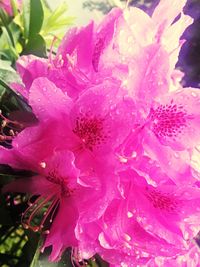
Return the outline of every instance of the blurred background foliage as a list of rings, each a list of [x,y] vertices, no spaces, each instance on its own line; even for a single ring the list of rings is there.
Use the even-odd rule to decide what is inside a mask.
[[[47,55],[45,50],[49,49],[51,43],[54,36],[58,39],[58,41],[62,38],[68,26],[73,23],[74,18],[68,15],[67,12],[68,9],[66,3],[62,3],[54,9],[52,9],[47,0],[23,0],[20,11],[16,0],[13,1],[14,18],[7,15],[2,8],[0,11],[0,23],[1,27],[0,38],[0,58],[14,63],[19,56],[25,54],[32,54],[45,57]]]
[[[87,23],[91,19],[98,21],[114,6],[123,7],[127,4],[125,0],[79,0],[68,1],[60,0],[55,1],[51,0],[23,0],[23,4],[20,11],[17,6],[17,0],[12,0],[14,13],[14,17],[10,17],[0,8],[0,109],[4,116],[16,118],[30,123],[35,121],[35,117],[31,114],[31,110],[22,97],[17,94],[10,88],[9,84],[16,81],[20,82],[20,78],[15,71],[15,63],[19,56],[27,54],[32,54],[43,57],[47,57],[53,40],[55,40],[53,49],[55,53],[59,42],[69,27],[73,25],[82,25]],[[72,266],[71,251],[67,250],[59,263],[49,263],[47,259],[49,250],[47,250],[41,255],[40,248],[42,241],[41,234],[24,229],[21,224],[21,215],[27,207],[27,196],[22,194],[0,194],[0,266],[5,267],[53,267]],[[187,41],[183,46],[177,67],[185,72],[185,76],[183,80],[183,86],[191,86],[200,87],[200,0],[188,0],[184,11],[195,19],[194,23],[184,32],[184,37]],[[12,170],[9,166],[0,165],[0,187],[13,180],[23,177],[27,177],[31,175],[30,173]],[[139,7],[151,14],[153,9],[159,0],[130,0],[130,5]],[[87,262],[82,262],[79,266],[105,267],[109,265],[104,262],[96,254],[95,258]],[[3,146],[9,146],[9,143],[3,142]],[[0,123],[3,123],[3,119],[0,119]]]

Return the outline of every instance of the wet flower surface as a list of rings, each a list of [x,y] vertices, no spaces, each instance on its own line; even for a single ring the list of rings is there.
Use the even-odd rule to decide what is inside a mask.
[[[12,87],[26,99],[37,119],[34,124],[23,128],[13,136],[8,138],[11,143],[11,148],[0,147],[0,162],[17,169],[31,170],[34,174],[30,179],[19,179],[5,186],[4,191],[24,192],[36,197],[24,213],[22,219],[24,226],[45,234],[45,239],[42,250],[52,245],[50,261],[58,261],[66,248],[71,247],[78,253],[80,259],[87,259],[98,253],[113,266],[182,266],[193,257],[193,266],[199,266],[200,262],[193,240],[199,231],[200,204],[199,173],[191,163],[193,154],[200,142],[200,114],[199,110],[200,98],[199,90],[195,88],[183,88],[179,81],[183,74],[175,69],[180,49],[184,41],[181,37],[183,32],[192,22],[191,18],[182,13],[186,1],[167,1],[161,0],[151,17],[138,8],[113,9],[98,26],[93,22],[84,27],[71,29],[62,40],[55,57],[51,54],[48,59],[31,56],[22,56],[17,63],[17,69],[23,81],[22,85],[15,83]],[[43,218],[35,225],[35,219],[39,214]]]

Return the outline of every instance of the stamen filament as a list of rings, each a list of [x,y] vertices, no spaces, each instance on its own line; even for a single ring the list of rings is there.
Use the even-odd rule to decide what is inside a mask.
[[[41,196],[36,200],[34,204],[29,206],[25,212],[22,217],[22,223],[27,229],[27,227],[32,229],[35,230],[35,227],[33,226],[31,226],[31,222],[40,209],[48,202],[53,198],[55,194],[52,194],[46,198],[45,199]],[[32,208],[33,210],[28,218],[28,220],[26,221],[25,217]],[[39,228],[41,227],[36,227],[37,230],[41,229]],[[37,204],[41,201],[39,200],[44,200],[39,204]],[[47,217],[46,215],[45,218]],[[24,222],[25,220],[26,222]]]

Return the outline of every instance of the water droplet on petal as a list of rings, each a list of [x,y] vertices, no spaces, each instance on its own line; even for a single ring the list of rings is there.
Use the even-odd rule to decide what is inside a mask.
[[[179,155],[176,151],[174,154],[175,158],[179,158]]]
[[[121,263],[121,267],[128,267],[128,265],[126,263],[122,262]]]
[[[127,213],[127,217],[130,218],[134,217],[133,216],[133,213],[129,211]]]
[[[45,162],[41,162],[40,164],[41,168],[46,168],[46,163]]]
[[[125,232],[124,237],[126,241],[131,241],[131,236],[130,236],[126,233]]]
[[[137,157],[137,152],[135,151],[133,151],[131,155],[132,159],[133,158]]]

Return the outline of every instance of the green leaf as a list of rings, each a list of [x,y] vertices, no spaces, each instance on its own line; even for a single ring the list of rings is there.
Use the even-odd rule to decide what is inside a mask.
[[[62,256],[61,260],[57,263],[55,263],[49,262],[48,256],[50,251],[47,248],[44,253],[41,254],[40,251],[40,247],[38,247],[38,248],[31,264],[30,267],[73,267],[72,263],[71,262],[71,256],[70,249],[67,249]]]
[[[36,252],[31,263],[30,267],[36,267],[37,265],[37,264],[39,257],[40,253],[40,249],[39,247],[36,251]]]
[[[40,0],[24,0],[23,3],[23,12],[22,12],[24,31],[24,35],[25,39],[29,39],[32,38],[39,33],[43,23],[43,20],[44,16],[42,4]]]
[[[31,0],[31,9],[30,24],[29,33],[29,37],[34,36],[38,33],[39,33],[43,23],[43,20],[44,16],[42,4],[40,0]]]
[[[7,28],[3,26],[2,28],[1,26],[2,33],[0,36],[0,58],[8,59],[12,62],[14,62],[18,57],[18,53],[16,50],[17,45],[20,38],[20,28],[16,23],[12,22],[7,26]],[[10,34],[7,34],[10,32],[10,33],[12,36],[12,42],[9,35]],[[8,30],[6,29],[10,29],[8,33]]]
[[[26,45],[24,49],[23,54],[33,54],[37,56],[44,57],[46,57],[46,45],[45,41],[41,35],[39,34],[38,34],[29,39],[27,44]]]
[[[21,83],[21,80],[19,76],[14,69],[10,66],[10,62],[9,61],[1,60],[0,61],[0,79],[7,83],[8,84],[13,82],[17,83]]]
[[[24,247],[22,252],[23,252],[24,255],[27,255],[27,260],[28,260],[30,264],[27,266],[34,267],[38,265],[34,265],[37,263],[40,253],[41,246],[43,242],[43,241],[42,237],[41,239],[39,233],[36,233],[30,230],[25,230],[26,235],[28,239],[28,241]]]
[[[72,25],[74,20],[74,17],[70,17],[67,13],[68,9],[67,4],[64,2],[59,5],[55,10],[51,10],[47,4],[45,0],[42,1],[43,5],[44,15],[44,19],[41,31],[41,34],[45,39],[48,44],[49,47],[52,41],[54,35],[55,36],[59,39],[61,39],[65,33],[66,31],[67,26]]]

